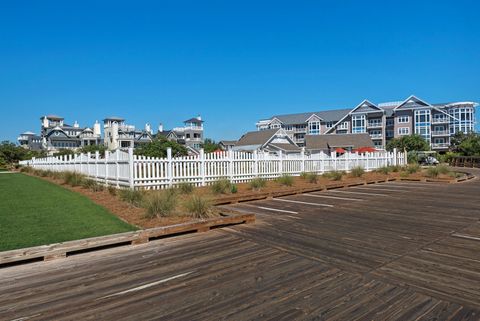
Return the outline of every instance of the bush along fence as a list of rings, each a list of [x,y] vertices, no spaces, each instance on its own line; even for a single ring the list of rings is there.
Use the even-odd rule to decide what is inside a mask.
[[[55,171],[72,171],[80,173],[107,185],[122,187],[154,189],[167,188],[178,183],[185,182],[197,186],[204,186],[219,179],[226,178],[236,183],[247,182],[257,177],[271,179],[284,175],[298,176],[303,172],[325,173],[331,171],[349,171],[355,167],[361,167],[368,171],[391,165],[406,165],[407,161],[406,153],[395,151],[391,152],[381,151],[372,153],[358,154],[349,152],[337,157],[334,153],[330,156],[323,153],[308,155],[303,152],[298,154],[284,154],[274,155],[256,152],[251,153],[232,151],[210,153],[206,154],[201,150],[199,156],[172,157],[171,149],[167,149],[167,158],[157,158],[134,155],[132,148],[128,152],[120,150],[113,152],[106,151],[104,155],[87,153],[83,154],[41,158],[19,162],[24,166],[30,166],[36,169]]]

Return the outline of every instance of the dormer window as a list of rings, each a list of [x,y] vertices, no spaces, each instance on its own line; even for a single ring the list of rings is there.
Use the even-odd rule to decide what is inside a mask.
[[[310,121],[308,125],[308,131],[310,135],[319,135],[320,133],[320,122],[318,121]]]

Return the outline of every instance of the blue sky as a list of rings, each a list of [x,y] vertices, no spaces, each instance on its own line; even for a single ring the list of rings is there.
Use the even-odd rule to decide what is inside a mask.
[[[216,139],[236,139],[245,131],[254,130],[256,120],[276,114],[353,107],[366,97],[375,103],[404,99],[412,93],[429,102],[464,100],[480,102],[480,30],[478,19],[479,1],[173,1],[0,1],[0,107],[3,112],[0,118],[0,139],[15,140],[20,132],[28,130],[39,131],[40,115],[57,114],[64,116],[69,124],[78,119],[81,125],[88,125],[109,115],[123,116],[131,124],[142,126],[148,121],[156,128],[161,121],[168,128],[180,125],[183,120],[200,114],[206,122],[206,136]]]

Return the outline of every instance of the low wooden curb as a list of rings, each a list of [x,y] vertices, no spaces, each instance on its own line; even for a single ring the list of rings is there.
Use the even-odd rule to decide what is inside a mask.
[[[213,218],[195,222],[190,222],[129,232],[65,242],[1,252],[0,253],[0,268],[6,266],[12,265],[12,263],[26,263],[43,260],[46,261],[57,259],[88,251],[102,250],[109,247],[129,245],[143,244],[155,239],[170,237],[182,234],[200,232],[205,232],[211,229],[218,228],[230,225],[254,223],[255,219],[255,214],[248,214],[222,210],[221,217]]]

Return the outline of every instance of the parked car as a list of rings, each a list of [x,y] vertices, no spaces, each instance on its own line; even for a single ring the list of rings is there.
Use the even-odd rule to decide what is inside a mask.
[[[435,157],[431,156],[427,156],[423,157],[419,157],[419,163],[422,165],[431,166],[435,166],[439,164],[439,162]]]

